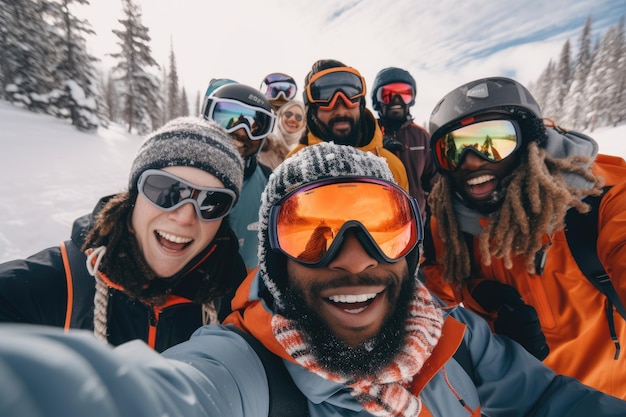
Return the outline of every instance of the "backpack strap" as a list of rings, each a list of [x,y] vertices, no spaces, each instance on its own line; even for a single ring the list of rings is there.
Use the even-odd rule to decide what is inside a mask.
[[[263,344],[250,334],[232,325],[227,325],[226,328],[238,334],[245,339],[257,354],[263,364],[268,382],[269,394],[269,412],[268,417],[303,417],[309,415],[307,399],[302,392],[298,389],[286,368],[281,358],[275,355],[266,348]]]
[[[67,298],[66,317],[64,327],[67,331],[70,328],[80,328],[93,330],[95,283],[94,279],[89,273],[86,267],[86,256],[71,239],[60,243],[66,278],[67,290]]]
[[[570,250],[578,266],[588,280],[601,292],[607,297],[606,313],[611,336],[616,348],[615,360],[620,356],[620,344],[616,334],[613,316],[613,308],[615,308],[625,321],[626,319],[626,308],[617,293],[608,275],[602,265],[597,255],[598,224],[599,206],[602,198],[611,187],[604,187],[602,195],[596,196],[588,196],[583,201],[591,206],[591,210],[587,213],[581,213],[573,209],[568,210],[565,219],[565,233]]]

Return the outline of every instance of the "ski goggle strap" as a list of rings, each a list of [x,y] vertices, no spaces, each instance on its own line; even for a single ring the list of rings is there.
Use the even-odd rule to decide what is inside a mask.
[[[381,86],[377,91],[376,94],[377,101],[385,104],[389,104],[396,95],[399,95],[405,104],[410,103],[414,98],[413,88],[410,84],[402,82],[396,82]]]
[[[521,132],[516,121],[503,119],[482,121],[476,122],[474,118],[470,117],[461,121],[458,127],[435,139],[432,146],[436,164],[441,170],[452,172],[457,170],[467,152],[472,152],[490,162],[499,162],[514,153],[522,144]]]
[[[205,109],[204,118],[215,122],[222,127],[229,133],[231,133],[241,128],[245,129],[248,135],[251,140],[261,140],[271,133],[274,127],[275,117],[274,113],[259,107],[255,107],[230,99],[215,97],[208,97]]]
[[[281,252],[297,262],[312,267],[327,265],[338,253],[346,232],[353,231],[367,252],[380,262],[393,263],[398,261],[409,253],[423,237],[421,218],[416,200],[395,184],[378,179],[366,177],[340,177],[315,182],[304,186],[292,192],[271,208],[268,233],[271,248]]]
[[[202,187],[194,185],[166,171],[155,169],[151,169],[143,172],[139,178],[138,183],[138,192],[154,205],[164,211],[172,211],[187,203],[192,203],[200,220],[205,221],[215,221],[227,215],[232,210],[236,197],[235,193],[231,190],[226,188]]]
[[[336,103],[338,93],[342,94],[344,102],[350,107],[355,107],[359,105],[360,100],[366,93],[366,87],[365,80],[356,69],[349,67],[336,67],[321,71],[313,75],[306,87],[306,96],[309,103],[318,105],[321,110],[330,110]]]

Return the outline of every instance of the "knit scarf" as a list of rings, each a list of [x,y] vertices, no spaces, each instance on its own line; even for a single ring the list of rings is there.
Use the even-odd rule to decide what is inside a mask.
[[[405,324],[406,338],[404,346],[387,366],[375,375],[370,375],[364,378],[351,375],[341,375],[323,368],[317,361],[306,342],[306,338],[297,327],[295,322],[275,313],[272,319],[272,328],[274,336],[284,349],[304,368],[326,379],[347,385],[351,388],[351,394],[359,401],[366,411],[376,416],[392,416],[413,417],[419,414],[422,406],[421,399],[411,393],[410,386],[413,379],[430,356],[441,335],[443,324],[442,312],[426,288],[418,282],[414,296],[409,306],[409,313]]]

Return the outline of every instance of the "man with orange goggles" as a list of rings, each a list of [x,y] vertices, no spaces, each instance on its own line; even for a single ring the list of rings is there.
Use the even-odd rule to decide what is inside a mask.
[[[412,75],[404,69],[395,67],[387,67],[378,72],[374,80],[371,95],[374,110],[378,111],[379,118],[378,123],[383,133],[383,146],[394,153],[403,162],[408,177],[410,194],[417,199],[422,215],[426,216],[427,210],[426,202],[427,196],[438,179],[439,175],[431,157],[429,141],[430,137],[428,132],[422,127],[415,123],[410,112],[410,107],[415,103],[416,91],[416,82]]]
[[[626,399],[626,356],[623,347],[626,342],[626,313],[620,313],[626,300],[626,162],[621,158],[599,154],[597,142],[584,134],[566,130],[544,121],[539,105],[526,87],[508,77],[490,77],[469,82],[451,91],[438,102],[430,117],[431,149],[441,177],[430,194],[432,245],[425,250],[424,270],[428,288],[449,302],[459,302],[485,317],[495,332],[511,337],[555,371],[568,375],[609,394]],[[596,254],[599,270],[586,267]],[[594,278],[612,289],[600,292]]]
[[[372,152],[386,159],[399,185],[408,192],[409,186],[406,169],[399,158],[383,146],[382,133],[373,115],[365,106],[366,84],[364,78],[356,69],[347,66],[340,61],[324,59],[316,61],[305,78],[305,89],[303,96],[305,106],[308,132],[305,141],[292,150],[288,156],[292,155],[307,146],[322,142],[331,142],[355,147],[360,150]]]
[[[12,394],[11,400],[0,401],[0,416],[43,415],[84,416],[86,410],[102,411],[97,416],[280,416],[477,417],[482,416],[615,417],[626,415],[626,402],[586,387],[575,379],[556,374],[511,339],[493,335],[485,320],[461,307],[446,307],[427,290],[419,275],[421,220],[415,200],[396,185],[385,159],[344,145],[322,143],[310,146],[277,166],[267,184],[259,212],[259,266],[240,286],[232,302],[233,313],[220,325],[203,326],[188,339],[157,356],[144,344],[133,342],[113,350],[82,334],[62,334],[41,326],[0,328],[0,377],[5,393]],[[85,390],[85,381],[96,381],[96,394],[75,395]],[[149,401],[131,401],[127,399],[148,397]],[[28,403],[27,413],[22,412],[24,398]]]

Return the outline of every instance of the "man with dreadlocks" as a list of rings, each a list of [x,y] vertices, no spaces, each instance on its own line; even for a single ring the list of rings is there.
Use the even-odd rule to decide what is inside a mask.
[[[605,185],[611,187],[600,202],[597,218],[597,253],[621,299],[626,301],[626,181],[626,162],[620,158],[597,154],[598,146],[594,140],[583,134],[565,131],[551,123],[544,124],[539,106],[525,87],[511,79],[494,77],[472,81],[450,92],[436,106],[430,118],[431,148],[442,178],[429,197],[433,215],[431,222],[433,245],[426,248],[424,267],[427,287],[449,302],[460,302],[487,318],[495,332],[511,337],[557,372],[572,376],[593,387],[622,398],[626,398],[626,355],[619,355],[619,342],[626,343],[626,323],[613,309],[607,310],[607,298],[585,277],[570,249],[565,231],[568,212],[589,212],[588,199],[601,194]],[[588,245],[594,251],[595,241]]]

